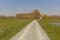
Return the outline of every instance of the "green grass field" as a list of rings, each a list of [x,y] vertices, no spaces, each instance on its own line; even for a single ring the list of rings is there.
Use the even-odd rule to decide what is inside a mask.
[[[0,40],[8,40],[12,37],[17,33],[20,31],[28,24],[33,20],[31,19],[0,19]],[[60,26],[49,23],[52,22],[60,22],[60,19],[43,19],[39,21],[39,22],[42,27],[46,32],[51,39],[52,40],[60,40]]]
[[[17,33],[20,31],[28,24],[33,20],[31,19],[0,19],[0,40],[8,40],[12,37]]]
[[[60,22],[60,19],[43,19],[40,21],[39,22],[42,27],[46,32],[51,39],[52,40],[60,40],[60,26],[49,23],[52,22]]]

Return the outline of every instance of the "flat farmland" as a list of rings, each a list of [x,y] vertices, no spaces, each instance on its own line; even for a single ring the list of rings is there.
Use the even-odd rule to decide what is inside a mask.
[[[8,40],[12,37],[17,33],[20,31],[28,24],[33,20],[31,19],[0,19],[0,40]]]
[[[57,23],[60,23],[60,19],[43,19],[39,21],[39,22],[42,27],[46,32],[51,39],[52,40],[60,40],[60,25]]]

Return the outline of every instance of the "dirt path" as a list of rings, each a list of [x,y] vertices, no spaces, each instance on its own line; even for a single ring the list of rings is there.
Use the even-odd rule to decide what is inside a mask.
[[[26,26],[23,30],[16,34],[15,36],[10,39],[11,40],[50,40],[50,39],[47,35],[46,33],[41,27],[37,21],[38,20],[33,20],[30,24]]]

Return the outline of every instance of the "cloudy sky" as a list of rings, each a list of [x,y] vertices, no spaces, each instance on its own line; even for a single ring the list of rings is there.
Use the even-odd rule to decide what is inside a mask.
[[[55,15],[60,15],[60,0],[0,0],[0,15],[8,15],[6,16],[11,15],[15,15],[17,13],[26,12],[30,12],[34,10],[35,9],[39,9],[40,13],[42,14]]]

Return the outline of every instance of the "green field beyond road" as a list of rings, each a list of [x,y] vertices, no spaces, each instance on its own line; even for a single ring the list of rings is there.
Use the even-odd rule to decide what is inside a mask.
[[[33,20],[31,19],[0,19],[0,40],[8,40],[21,30],[28,24]]]
[[[41,26],[42,26],[42,27],[46,32],[51,39],[52,40],[60,40],[60,25],[54,24],[53,24],[50,22],[57,23],[55,22],[60,22],[60,19],[41,19],[43,20],[39,21]]]

